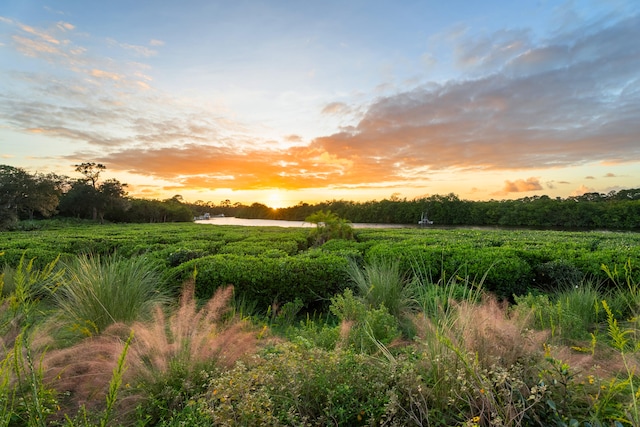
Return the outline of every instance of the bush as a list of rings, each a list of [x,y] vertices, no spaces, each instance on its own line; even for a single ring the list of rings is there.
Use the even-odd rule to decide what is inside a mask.
[[[340,295],[335,296],[330,307],[331,312],[341,321],[340,344],[364,353],[373,353],[379,351],[379,343],[386,346],[401,335],[398,326],[398,320],[391,314],[383,304],[377,308],[370,308],[359,299],[354,296],[351,290],[347,289]]]
[[[255,301],[258,308],[265,311],[274,304],[276,308],[285,303],[294,301],[299,298],[307,310],[320,309],[328,304],[329,298],[346,287],[347,279],[345,268],[347,260],[340,256],[319,251],[314,251],[300,255],[283,257],[237,255],[233,254],[221,254],[202,258],[185,263],[176,268],[175,274],[179,280],[186,280],[197,269],[196,290],[198,297],[209,298],[219,286],[234,285],[236,293],[240,297]]]
[[[346,350],[328,352],[316,348],[308,350],[288,343],[279,345],[265,352],[251,365],[240,364],[235,368],[212,380],[205,399],[210,402],[210,413],[214,418],[214,425],[303,425],[314,426],[337,425],[344,426],[379,425],[390,397],[388,393],[393,383],[393,375],[387,364],[371,357]]]
[[[535,281],[537,286],[542,288],[551,290],[560,286],[579,282],[584,278],[584,274],[574,265],[570,262],[564,259],[558,259],[540,264],[536,266],[535,271],[536,276]]]

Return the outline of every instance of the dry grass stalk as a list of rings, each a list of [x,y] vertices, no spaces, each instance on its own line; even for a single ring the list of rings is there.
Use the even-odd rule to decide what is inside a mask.
[[[156,308],[153,321],[148,323],[137,322],[132,325],[114,324],[107,328],[101,335],[87,339],[67,349],[53,350],[44,355],[45,382],[67,396],[65,411],[74,411],[84,405],[89,410],[102,407],[110,380],[129,333],[133,328],[134,338],[126,357],[127,370],[124,375],[124,384],[148,380],[167,372],[170,363],[177,361],[190,369],[210,363],[230,367],[240,358],[255,351],[256,339],[254,331],[248,330],[245,323],[234,319],[223,320],[233,289],[229,287],[220,290],[199,310],[194,297],[194,287],[192,282],[186,284],[178,308],[168,317],[160,306]],[[137,398],[129,394],[129,406],[133,405]]]
[[[527,329],[527,319],[508,315],[508,304],[498,302],[494,297],[488,296],[483,299],[482,304],[460,303],[456,308],[457,312],[460,343],[467,352],[475,354],[481,365],[486,368],[497,362],[504,366],[515,364],[542,352],[544,343],[548,338],[548,331],[537,332]]]
[[[338,342],[337,340],[336,347],[339,349],[343,348],[347,348],[349,340],[349,336],[355,322],[351,320],[343,320],[340,325]]]

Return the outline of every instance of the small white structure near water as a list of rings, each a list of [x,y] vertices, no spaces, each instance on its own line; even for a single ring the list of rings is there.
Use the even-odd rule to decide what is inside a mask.
[[[422,212],[421,218],[418,222],[419,225],[423,226],[428,225],[432,225],[433,223],[433,221],[429,220],[427,216],[426,212]]]

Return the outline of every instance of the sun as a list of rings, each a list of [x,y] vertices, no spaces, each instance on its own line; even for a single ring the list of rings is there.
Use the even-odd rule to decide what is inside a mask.
[[[277,191],[276,191],[269,193],[268,198],[267,205],[273,209],[280,209],[280,208],[284,207],[284,201],[281,192]]]

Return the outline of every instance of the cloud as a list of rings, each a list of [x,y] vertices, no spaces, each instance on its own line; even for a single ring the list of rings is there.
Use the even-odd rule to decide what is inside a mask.
[[[314,144],[332,154],[359,162],[370,162],[374,159],[385,159],[387,172],[397,170],[392,165],[410,168],[474,170],[503,170],[553,168],[623,159],[640,161],[640,146],[637,142],[640,126],[640,66],[640,16],[633,16],[598,28],[587,28],[535,44],[526,31],[498,32],[465,47],[459,54],[462,62],[478,64],[493,71],[478,77],[422,86],[375,100],[358,123],[350,129],[316,139]],[[336,103],[325,106],[325,112],[339,111],[343,104]]]
[[[75,27],[73,24],[66,22],[62,21],[58,21],[56,25],[58,29],[62,30],[63,31],[71,31],[75,29]]]
[[[341,114],[346,114],[350,112],[349,108],[345,103],[341,102],[333,102],[328,104],[321,110],[322,114],[334,115]]]
[[[532,177],[525,180],[520,179],[515,181],[505,181],[505,185],[503,188],[503,192],[508,193],[521,192],[525,192],[541,190],[542,186],[537,178]]]
[[[116,73],[106,71],[97,69],[93,69],[90,71],[90,75],[101,79],[107,79],[111,80],[118,81],[122,79],[122,76]]]
[[[613,173],[608,173],[603,176],[606,178],[610,178],[617,177],[617,175]]]
[[[591,176],[586,176],[585,179],[589,179],[590,180],[596,179],[595,177],[590,175]]]
[[[587,193],[592,193],[597,191],[594,188],[585,186],[586,185],[581,185],[581,186],[574,190],[570,195],[574,197],[581,196]]]
[[[333,178],[342,174],[346,166],[343,160],[333,158],[326,153],[318,152],[306,147],[293,147],[286,152],[249,147],[245,149],[221,146],[206,146],[199,144],[187,144],[179,148],[173,147],[123,150],[103,156],[98,160],[118,170],[126,170],[132,173],[175,181],[185,186],[198,189],[228,188],[239,189],[287,188],[292,189],[315,187],[318,183],[331,184]]]
[[[127,51],[133,52],[136,56],[147,57],[151,57],[157,55],[157,51],[148,47],[140,45],[125,43],[120,42],[112,38],[107,38],[107,44],[113,47],[118,47]],[[150,44],[153,46],[162,46],[163,42],[156,40],[152,40]]]
[[[285,140],[289,142],[293,142],[297,143],[302,142],[303,139],[302,138],[300,135],[292,134],[284,137]]]

